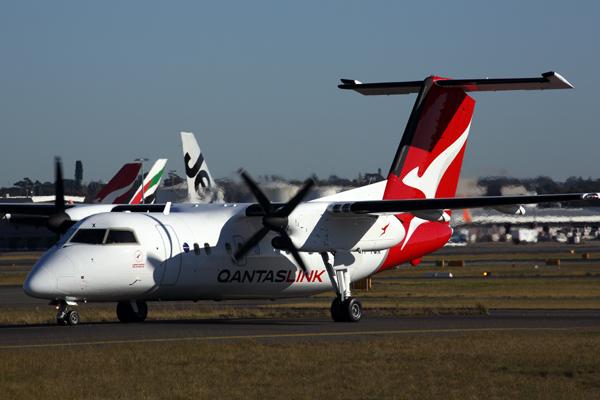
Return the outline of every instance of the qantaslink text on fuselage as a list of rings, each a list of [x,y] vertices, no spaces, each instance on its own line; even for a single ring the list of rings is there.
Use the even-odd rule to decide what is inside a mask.
[[[322,276],[326,270],[318,271],[314,270],[307,274],[302,271],[290,270],[281,270],[277,271],[269,270],[237,270],[233,272],[228,269],[224,269],[219,272],[217,277],[218,283],[272,283],[295,282],[307,282],[311,283],[316,282],[322,282]]]

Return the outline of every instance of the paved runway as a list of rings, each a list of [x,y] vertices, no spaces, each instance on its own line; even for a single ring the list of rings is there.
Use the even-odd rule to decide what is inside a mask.
[[[151,344],[236,341],[249,339],[264,342],[284,342],[305,340],[322,341],[353,340],[379,338],[402,335],[440,335],[444,336],[491,332],[536,333],[557,334],[576,331],[600,331],[600,311],[492,311],[490,315],[466,316],[371,317],[365,317],[358,323],[335,323],[328,318],[252,319],[164,321],[149,321],[131,324],[113,323],[96,323],[80,325],[75,327],[61,327],[53,325],[0,326],[0,350],[35,348],[62,348],[78,346],[129,344]]]

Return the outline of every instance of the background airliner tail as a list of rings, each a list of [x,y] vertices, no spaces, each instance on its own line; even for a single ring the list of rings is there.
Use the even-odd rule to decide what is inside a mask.
[[[93,203],[100,204],[98,203],[107,204],[123,204],[129,196],[134,183],[139,173],[141,167],[141,163],[130,163],[124,165],[119,171],[97,195],[93,198]]]
[[[181,136],[183,149],[186,174],[188,189],[188,202],[195,203],[222,202],[222,198],[208,168],[195,137],[193,133],[181,132]]]
[[[132,197],[129,204],[140,204],[142,201],[142,194],[143,194],[146,204],[153,203],[155,199],[155,193],[160,183],[163,174],[167,159],[158,159],[153,166],[146,176],[143,181],[144,192],[142,193],[142,185],[139,186],[136,192]]]

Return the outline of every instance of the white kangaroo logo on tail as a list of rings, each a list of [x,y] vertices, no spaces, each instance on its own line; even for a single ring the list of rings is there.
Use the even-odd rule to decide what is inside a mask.
[[[467,139],[470,128],[470,123],[461,136],[435,159],[427,168],[420,178],[418,174],[419,167],[414,168],[403,178],[402,182],[406,185],[422,192],[426,198],[434,198],[439,184],[446,171],[461,150]],[[403,249],[412,235],[419,226],[426,221],[415,216],[411,221],[402,248]]]
[[[419,167],[414,168],[403,178],[402,182],[406,185],[422,192],[426,198],[434,198],[439,184],[443,176],[462,148],[467,139],[470,127],[470,123],[464,133],[451,145],[436,158],[427,168],[420,178],[418,174]]]

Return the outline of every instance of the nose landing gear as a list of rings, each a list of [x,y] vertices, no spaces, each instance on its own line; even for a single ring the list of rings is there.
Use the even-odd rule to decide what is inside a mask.
[[[57,305],[57,324],[60,326],[65,326],[67,325],[74,326],[78,324],[80,320],[80,317],[77,311],[74,310],[68,311],[67,306],[67,301],[60,301]],[[77,303],[72,303],[75,305]]]

